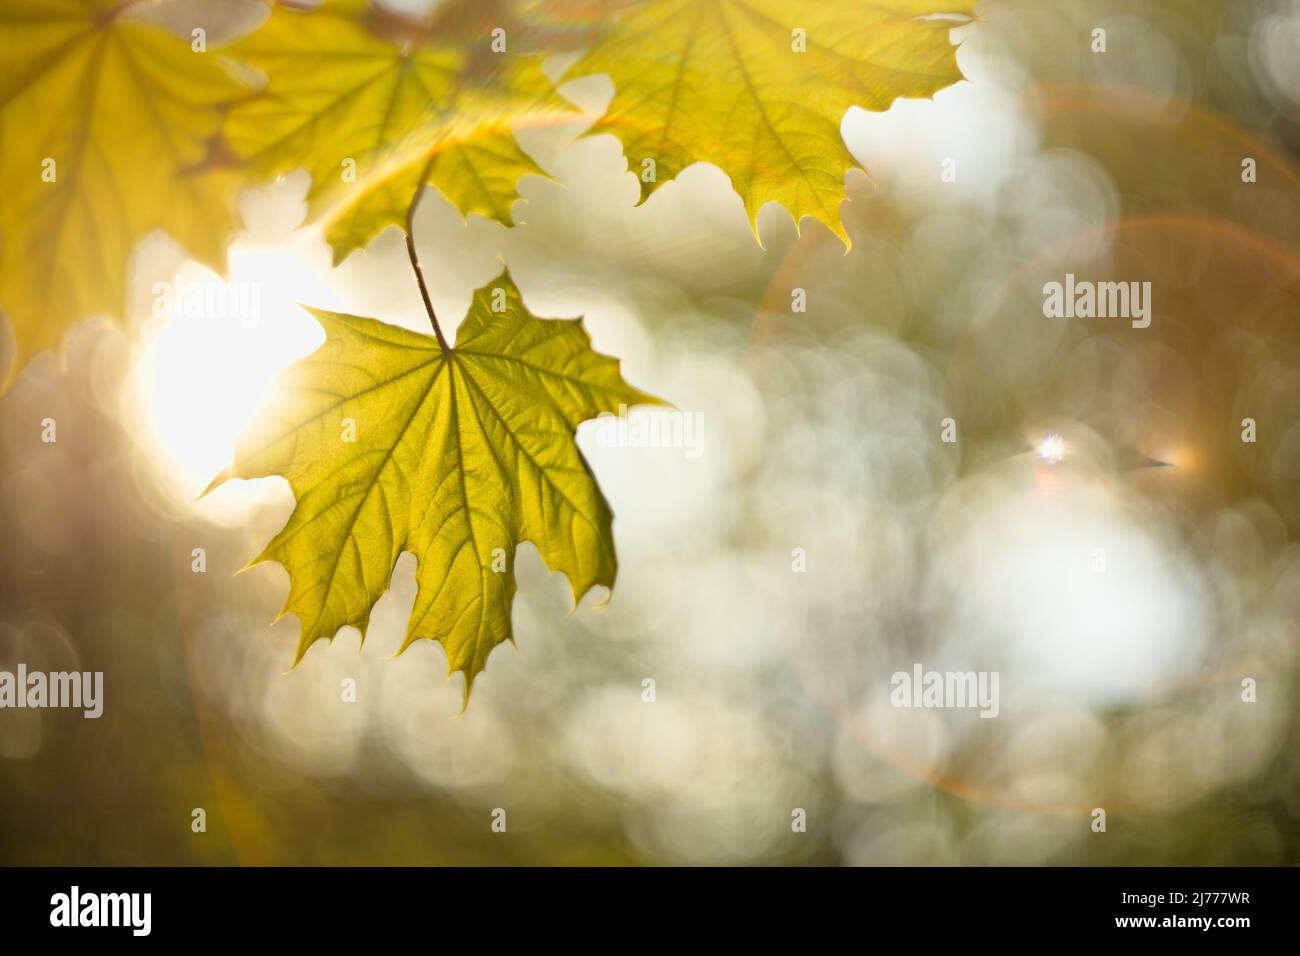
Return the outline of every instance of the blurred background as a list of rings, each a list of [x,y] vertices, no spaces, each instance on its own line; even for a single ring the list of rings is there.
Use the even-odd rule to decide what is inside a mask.
[[[66,366],[43,354],[0,401],[0,669],[104,671],[104,717],[49,710],[0,711],[0,861],[12,864],[1300,864],[1300,710],[1295,705],[1300,615],[1300,10],[1298,0],[987,0],[979,23],[954,30],[966,83],[879,114],[850,111],[842,133],[871,176],[849,174],[851,252],[815,222],[798,232],[783,209],[764,209],[756,243],[739,200],[717,168],[695,166],[644,203],[614,139],[579,135],[611,95],[602,77],[566,89],[589,113],[562,127],[520,129],[518,138],[553,179],[524,179],[514,229],[460,215],[430,191],[415,226],[438,314],[453,320],[505,261],[535,315],[585,318],[598,350],[621,357],[628,381],[669,399],[701,426],[699,447],[618,447],[584,424],[578,439],[616,513],[619,586],[572,611],[568,585],[522,547],[513,646],[496,649],[465,713],[441,647],[424,641],[394,661],[414,595],[414,558],[404,555],[363,646],[349,629],[289,670],[299,626],[292,617],[269,626],[287,594],[287,575],[274,564],[235,574],[286,521],[293,503],[284,481],[234,482],[197,501],[282,369],[324,337],[298,302],[427,329],[400,235],[392,230],[335,270],[319,231],[302,227],[305,174],[247,191],[227,279],[205,271],[163,236],[148,240],[131,263],[135,305],[126,327],[88,320],[67,339]],[[1041,287],[1066,275],[1152,282],[1153,324],[1043,318]],[[891,707],[890,675],[920,662],[928,669],[999,672],[1000,714]],[[257,291],[257,322],[230,308],[155,314],[153,286],[180,276],[199,287]],[[219,3],[229,37],[257,21],[259,4]],[[58,443],[40,443],[43,418],[58,420]],[[508,832],[491,832],[493,809],[508,811]],[[1107,30],[1107,53],[1091,52],[1093,29]],[[1257,421],[1257,442],[1240,441],[1244,417]],[[1107,810],[1107,832],[1092,832],[1093,808]],[[955,420],[957,442],[940,441],[943,419]],[[206,810],[207,832],[192,832],[193,809]],[[179,1],[155,15],[187,22]]]

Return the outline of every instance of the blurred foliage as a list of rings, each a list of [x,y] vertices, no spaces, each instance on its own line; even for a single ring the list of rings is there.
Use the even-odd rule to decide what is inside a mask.
[[[298,625],[268,626],[289,587],[278,568],[235,573],[292,511],[287,487],[230,487],[199,504],[158,439],[158,415],[206,407],[208,371],[241,368],[209,347],[167,353],[196,384],[153,393],[140,360],[165,343],[139,291],[176,269],[176,250],[149,248],[138,257],[133,337],[93,322],[74,332],[65,369],[41,358],[3,400],[0,429],[0,665],[105,670],[106,708],[98,722],[57,711],[0,713],[0,859],[10,863],[798,863],[1294,864],[1300,861],[1300,732],[1293,700],[1300,595],[1297,277],[1298,6],[1287,2],[988,0],[957,56],[968,82],[878,115],[850,111],[843,138],[875,184],[850,175],[844,216],[853,251],[817,225],[798,235],[783,211],[760,211],[756,247],[743,205],[719,170],[693,166],[644,203],[617,141],[547,127],[520,132],[521,144],[555,180],[524,179],[525,219],[511,231],[431,201],[416,226],[439,314],[457,316],[506,259],[531,313],[584,316],[598,351],[622,355],[628,379],[705,418],[705,453],[604,447],[581,428],[577,438],[615,512],[621,579],[615,601],[566,615],[572,596],[534,553],[520,555],[514,650],[498,651],[464,717],[441,650],[425,643],[393,663],[415,595],[413,561],[399,560],[393,590],[378,602],[362,654],[349,631],[284,674]],[[1041,285],[1069,271],[1154,282],[1154,325],[1052,323],[1041,317]],[[889,673],[912,664],[1002,672],[1001,716],[890,708]],[[346,309],[420,328],[425,318],[392,233],[336,271]],[[306,183],[292,178],[245,200],[249,242],[288,243],[305,212]],[[1071,455],[1051,470],[1032,452],[1044,431],[1065,434]],[[594,114],[610,96],[609,85],[585,80],[569,92]],[[971,424],[955,449],[934,440],[945,415]],[[1068,574],[1100,544],[1108,555],[1107,575]],[[1248,412],[1261,423],[1258,444],[1242,445],[1237,424]],[[38,443],[44,417],[58,419],[58,444]],[[208,833],[190,832],[192,808],[208,809]],[[1089,832],[1095,806],[1108,809],[1107,834]],[[808,573],[790,574],[794,547],[807,550]],[[1109,31],[1106,55],[1088,48],[1097,26]],[[1240,702],[1245,676],[1258,680],[1258,702]],[[790,832],[794,807],[807,810],[808,833]],[[1241,182],[1243,157],[1257,159],[1258,182]],[[507,834],[489,829],[495,807],[509,813]],[[206,548],[207,573],[191,572],[193,548]],[[790,312],[794,288],[806,290],[807,313]],[[343,679],[357,680],[357,703],[341,701]],[[956,182],[941,180],[944,158],[956,158]]]

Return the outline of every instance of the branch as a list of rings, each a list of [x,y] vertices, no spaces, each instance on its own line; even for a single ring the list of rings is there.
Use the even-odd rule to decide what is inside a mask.
[[[450,352],[451,348],[442,331],[432,304],[427,285],[414,243],[414,218],[425,188],[428,177],[437,154],[433,153],[424,167],[417,185],[415,194],[407,211],[405,237],[409,260],[413,269],[428,317],[436,337],[444,352]]]

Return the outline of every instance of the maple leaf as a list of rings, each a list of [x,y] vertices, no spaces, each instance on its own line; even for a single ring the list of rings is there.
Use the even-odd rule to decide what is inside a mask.
[[[236,153],[268,174],[282,174],[303,166],[313,177],[308,199],[312,217],[323,224],[337,264],[389,225],[401,225],[414,195],[427,183],[434,186],[466,215],[477,214],[510,227],[520,177],[546,174],[519,146],[512,130],[519,124],[551,122],[576,115],[542,70],[542,56],[512,52],[526,42],[526,30],[514,26],[511,3],[459,0],[439,8],[432,19],[414,19],[359,0],[328,0],[310,12],[280,4],[261,28],[232,47],[230,52],[266,73],[264,90],[232,112],[225,132]],[[493,52],[493,40],[505,43],[505,52]],[[492,31],[509,27],[506,33],[494,39]]]
[[[190,43],[152,23],[131,19],[131,4],[110,0],[6,0],[0,8],[0,168],[5,182],[0,212],[0,304],[13,326],[18,348],[9,374],[21,368],[32,354],[58,345],[63,331],[83,317],[98,314],[120,315],[125,309],[126,260],[139,239],[157,229],[165,230],[193,256],[218,270],[224,270],[225,242],[233,221],[237,174],[212,162],[225,107],[248,90],[214,57],[193,51]]]
[[[616,570],[611,511],[573,437],[579,423],[623,406],[661,402],[623,382],[617,360],[594,352],[580,320],[539,320],[528,312],[507,272],[476,292],[453,349],[444,349],[437,339],[367,318],[312,310],[328,336],[319,350],[290,368],[272,405],[240,443],[233,463],[208,490],[231,478],[286,477],[298,502],[288,522],[253,563],[273,560],[286,566],[292,583],[282,614],[294,613],[302,624],[295,664],[315,641],[351,624],[365,634],[371,609],[388,587],[399,554],[408,549],[417,557],[418,591],[401,651],[417,639],[437,639],[446,649],[450,672],[465,672],[465,700],[491,649],[512,636],[511,605],[515,591],[514,554],[520,541],[532,541],[551,570],[565,572],[577,603],[596,584],[613,589]]]
[[[589,133],[609,132],[618,138],[641,183],[642,200],[694,162],[705,161],[722,168],[741,197],[755,232],[759,208],[773,200],[791,212],[797,227],[806,216],[824,222],[847,246],[850,241],[839,217],[846,171],[859,165],[843,144],[839,125],[850,106],[882,112],[898,97],[925,97],[962,79],[948,31],[958,24],[949,19],[921,19],[931,14],[973,16],[974,0],[878,0],[829,3],[818,0],[623,0],[604,4],[606,33],[565,77],[608,74],[616,89],[610,107]],[[642,174],[646,159],[654,161],[653,177]]]

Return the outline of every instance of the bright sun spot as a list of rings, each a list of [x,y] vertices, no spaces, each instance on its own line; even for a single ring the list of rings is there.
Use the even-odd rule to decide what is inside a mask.
[[[1046,463],[1053,465],[1057,464],[1064,458],[1065,446],[1062,436],[1056,433],[1051,433],[1042,440],[1039,449],[1039,456]]]
[[[173,279],[152,286],[152,316],[143,334],[144,349],[135,370],[135,385],[148,417],[155,446],[182,495],[193,500],[231,460],[238,435],[267,398],[274,376],[295,360],[309,353],[325,338],[321,328],[298,304],[341,309],[340,296],[330,283],[327,258],[317,265],[301,248],[234,246],[230,249],[228,281],[194,263],[187,264]],[[246,495],[244,505],[261,495]]]

